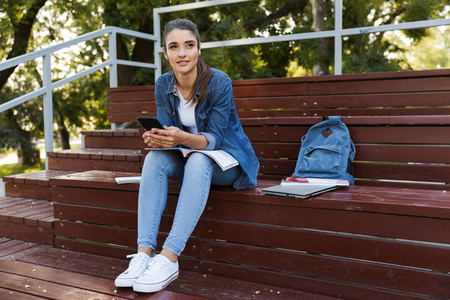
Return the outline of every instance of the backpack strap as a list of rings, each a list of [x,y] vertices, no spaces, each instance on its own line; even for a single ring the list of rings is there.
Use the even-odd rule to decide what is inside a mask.
[[[327,120],[340,121],[341,121],[341,116],[323,116],[323,121]]]

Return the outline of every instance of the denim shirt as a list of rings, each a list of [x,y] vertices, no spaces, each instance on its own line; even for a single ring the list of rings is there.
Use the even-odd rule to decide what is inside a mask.
[[[204,150],[223,150],[231,154],[239,163],[242,169],[242,172],[232,187],[238,189],[250,189],[256,187],[256,179],[259,169],[259,163],[249,140],[243,130],[237,115],[233,97],[231,80],[226,73],[216,69],[212,69],[212,73],[205,102],[195,106],[195,116],[198,132],[206,138],[208,145]],[[175,126],[183,130],[178,111],[180,100],[174,92],[174,88],[175,78],[173,72],[169,71],[158,78],[155,85],[155,94],[157,110],[157,117],[161,124],[168,126]],[[200,93],[197,89],[196,97],[197,99]]]

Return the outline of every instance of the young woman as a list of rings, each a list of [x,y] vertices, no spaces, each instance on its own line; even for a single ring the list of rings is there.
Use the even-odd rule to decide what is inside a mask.
[[[170,63],[172,70],[159,77],[155,85],[155,91],[158,120],[164,125],[164,129],[153,129],[144,133],[143,138],[146,144],[151,148],[180,146],[194,149],[215,150],[221,149],[229,153],[238,160],[239,165],[224,171],[209,157],[200,153],[195,153],[184,159],[179,151],[151,151],[146,157],[142,172],[139,194],[138,215],[138,253],[134,254],[127,270],[118,276],[114,283],[119,287],[131,287],[138,292],[155,292],[164,288],[179,275],[178,258],[202,213],[207,201],[211,184],[218,185],[231,185],[238,189],[250,189],[255,187],[259,164],[248,138],[244,133],[235,109],[230,78],[222,71],[210,68],[201,58],[200,37],[195,24],[185,19],[176,19],[167,24],[163,36],[165,57]],[[173,224],[170,232],[164,243],[160,254],[155,255],[159,225],[167,201],[168,178],[182,182]]]

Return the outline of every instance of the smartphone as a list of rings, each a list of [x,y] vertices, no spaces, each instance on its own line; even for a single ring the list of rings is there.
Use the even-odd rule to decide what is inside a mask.
[[[153,117],[138,117],[137,119],[140,124],[144,127],[147,132],[153,128],[165,129],[164,128],[158,120],[157,118]]]

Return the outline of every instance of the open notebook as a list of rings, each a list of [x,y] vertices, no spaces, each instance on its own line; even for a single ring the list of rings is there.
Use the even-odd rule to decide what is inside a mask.
[[[308,198],[330,191],[331,191],[336,189],[340,187],[334,184],[327,185],[323,184],[317,185],[303,185],[300,184],[296,185],[277,185],[262,189],[261,192],[265,194],[271,195],[292,197],[301,198],[303,199]]]

